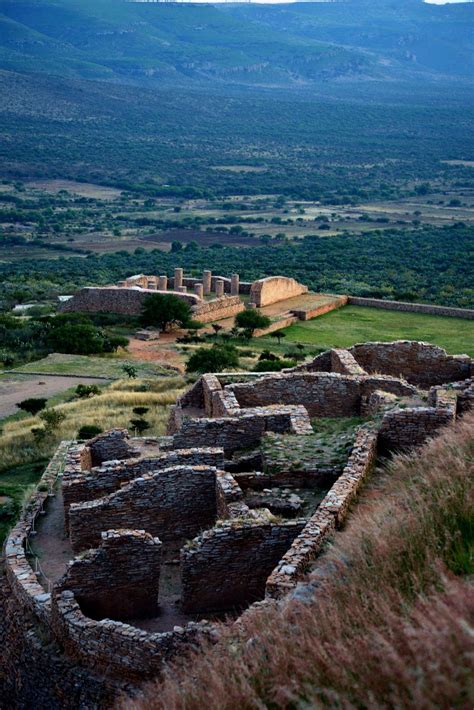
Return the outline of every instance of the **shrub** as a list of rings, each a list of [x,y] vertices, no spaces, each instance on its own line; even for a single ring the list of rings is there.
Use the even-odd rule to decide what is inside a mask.
[[[76,437],[80,440],[89,440],[102,433],[103,431],[101,428],[95,425],[83,425],[79,430]]]
[[[210,348],[201,348],[195,351],[188,360],[186,367],[186,371],[191,373],[194,372],[202,373],[211,372],[221,372],[228,368],[238,367],[239,361],[238,353],[235,347],[230,345],[216,345]]]
[[[95,395],[99,395],[101,392],[100,388],[96,385],[85,385],[81,383],[76,387],[75,391],[75,395],[79,398],[87,398],[91,397]]]
[[[260,360],[254,365],[253,371],[258,372],[277,372],[282,370],[288,368],[294,367],[296,363],[294,360],[289,360],[278,359],[274,360]]]
[[[41,412],[39,416],[45,423],[45,428],[47,433],[51,433],[55,431],[64,420],[66,417],[65,413],[54,409],[48,409]]]
[[[34,416],[39,412],[45,408],[47,402],[47,398],[29,398],[22,401],[16,405],[20,409]]]

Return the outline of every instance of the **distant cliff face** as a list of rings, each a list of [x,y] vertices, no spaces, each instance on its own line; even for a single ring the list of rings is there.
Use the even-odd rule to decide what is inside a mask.
[[[341,3],[299,3],[281,6],[237,5],[182,5],[155,3],[123,3],[107,0],[69,4],[65,1],[39,0],[33,4],[27,0],[0,0],[0,48],[4,68],[20,71],[38,71],[75,77],[149,83],[228,83],[264,86],[301,86],[341,79],[390,78],[437,75],[469,76],[471,71],[472,39],[470,29],[474,12],[473,5],[431,6],[414,0],[397,2],[357,0]]]

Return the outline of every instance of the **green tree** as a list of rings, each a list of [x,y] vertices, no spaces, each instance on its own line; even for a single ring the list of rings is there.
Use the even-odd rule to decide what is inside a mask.
[[[186,366],[186,372],[193,372],[204,373],[211,372],[222,372],[224,369],[237,367],[239,364],[238,350],[233,346],[229,345],[214,344],[211,348],[200,348],[193,353],[189,359]]]
[[[100,394],[101,390],[97,385],[87,385],[80,383],[82,384],[78,384],[75,390],[75,395],[79,398],[88,398]]]
[[[18,408],[34,416],[39,412],[45,408],[47,402],[47,398],[28,398],[16,404]]]
[[[150,428],[151,425],[145,420],[141,418],[135,418],[137,419],[132,419],[130,420],[130,424],[135,431],[140,435],[145,431]]]
[[[256,309],[247,309],[237,314],[235,321],[237,326],[251,332],[252,336],[256,329],[265,328],[269,326],[271,322],[269,318]]]
[[[165,331],[173,326],[188,327],[192,321],[191,316],[191,310],[189,304],[179,297],[172,294],[167,295],[159,294],[153,294],[146,298],[143,305],[141,321],[143,325],[159,327],[163,331]]]
[[[136,378],[138,373],[137,369],[134,365],[130,364],[124,364],[121,369],[126,374],[127,374],[130,379]]]
[[[59,411],[55,409],[48,409],[41,412],[39,416],[45,423],[45,428],[47,433],[50,434],[54,432],[59,426],[66,417],[64,413]]]
[[[278,345],[280,345],[281,341],[281,339],[286,337],[286,335],[282,330],[278,330],[271,333],[270,332],[270,337],[279,339],[278,340]]]

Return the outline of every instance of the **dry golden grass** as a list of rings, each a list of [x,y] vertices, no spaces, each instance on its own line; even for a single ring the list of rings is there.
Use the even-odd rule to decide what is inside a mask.
[[[238,627],[222,627],[222,640],[167,668],[163,680],[148,687],[140,700],[123,700],[122,708],[137,710],[199,710],[203,708],[225,710],[263,708],[406,708],[424,710],[473,707],[472,661],[474,652],[474,597],[469,576],[472,572],[472,545],[474,537],[473,463],[474,445],[474,415],[466,416],[462,422],[427,445],[418,455],[397,457],[387,470],[376,474],[349,519],[349,523],[295,598],[280,606],[243,616]]]
[[[132,409],[139,406],[150,407],[145,419],[152,425],[146,433],[153,436],[165,434],[170,405],[174,404],[184,385],[183,378],[175,378],[150,380],[117,380],[99,395],[86,399],[79,399],[59,405],[53,408],[63,413],[65,418],[53,435],[39,444],[35,440],[31,430],[44,425],[39,416],[30,417],[5,423],[0,440],[0,470],[50,456],[59,440],[76,438],[78,430],[84,425],[98,425],[103,431],[116,427],[129,427],[130,419],[134,417]]]

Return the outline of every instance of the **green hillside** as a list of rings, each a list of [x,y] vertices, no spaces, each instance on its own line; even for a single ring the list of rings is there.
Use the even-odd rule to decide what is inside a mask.
[[[45,72],[85,78],[108,78],[121,81],[145,83],[195,83],[207,82],[267,86],[302,86],[335,79],[388,78],[411,78],[418,75],[468,77],[472,71],[472,6],[433,7],[416,0],[369,2],[363,0],[341,3],[298,3],[280,6],[135,3],[115,0],[0,0],[0,60],[3,67],[11,70]]]

